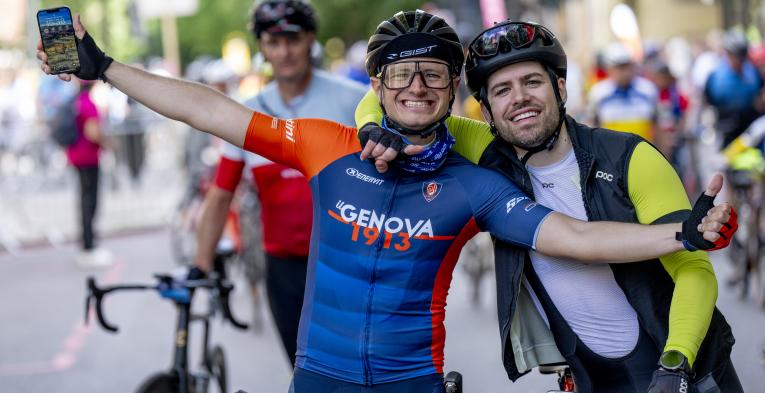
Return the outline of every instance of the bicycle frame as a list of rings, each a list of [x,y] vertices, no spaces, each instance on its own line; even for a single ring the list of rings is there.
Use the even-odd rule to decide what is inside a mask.
[[[179,389],[180,393],[190,392],[189,386],[190,380],[188,370],[188,334],[190,323],[193,318],[191,311],[191,304],[175,302],[178,314],[175,336],[175,349],[173,357],[173,365],[172,370],[178,375]],[[208,344],[209,317],[211,313],[201,318],[204,327],[203,340],[203,352],[206,352]],[[203,357],[207,354],[203,353]]]

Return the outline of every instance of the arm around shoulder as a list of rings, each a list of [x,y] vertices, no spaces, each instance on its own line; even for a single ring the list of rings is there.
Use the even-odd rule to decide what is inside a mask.
[[[574,219],[559,213],[552,213],[541,224],[536,243],[536,250],[549,256],[573,258],[585,262],[601,262],[608,263],[641,261],[654,258],[683,249],[683,244],[675,239],[675,233],[681,229],[681,224],[645,225],[603,221],[589,222]]]

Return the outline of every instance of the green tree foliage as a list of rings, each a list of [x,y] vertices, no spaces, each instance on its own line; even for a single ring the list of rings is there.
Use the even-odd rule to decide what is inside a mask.
[[[215,57],[221,57],[221,48],[227,36],[232,32],[247,32],[247,26],[249,18],[249,11],[252,5],[252,0],[199,0],[199,9],[195,15],[177,19],[180,52],[182,63],[187,64],[195,58],[201,55],[209,55]],[[254,40],[250,38],[251,47],[254,47]]]
[[[364,1],[354,0],[312,0],[311,2],[317,10],[319,21],[319,38],[322,42],[331,37],[340,37],[347,43],[351,43],[357,40],[366,40],[382,20],[388,18],[398,11],[405,10],[413,10],[421,6],[426,1],[418,0],[368,0]]]

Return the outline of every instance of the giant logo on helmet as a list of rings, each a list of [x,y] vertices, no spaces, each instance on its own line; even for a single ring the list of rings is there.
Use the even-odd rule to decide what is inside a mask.
[[[387,55],[386,58],[389,60],[395,60],[400,58],[404,58],[418,56],[427,54],[431,52],[435,48],[439,46],[434,44],[435,45],[431,45],[424,47],[420,48],[401,51],[397,53],[392,53]]]

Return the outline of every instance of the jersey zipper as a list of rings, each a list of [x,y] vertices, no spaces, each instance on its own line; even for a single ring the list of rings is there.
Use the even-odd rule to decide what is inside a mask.
[[[363,352],[362,356],[365,374],[365,386],[371,386],[375,382],[372,376],[370,360],[371,345],[370,338],[371,323],[373,299],[376,281],[377,264],[382,252],[385,236],[381,233],[374,246],[374,253],[372,263],[367,300],[367,304],[365,320],[363,343]],[[394,179],[393,183],[384,208],[383,213],[388,215],[392,209],[398,184],[398,179]]]

